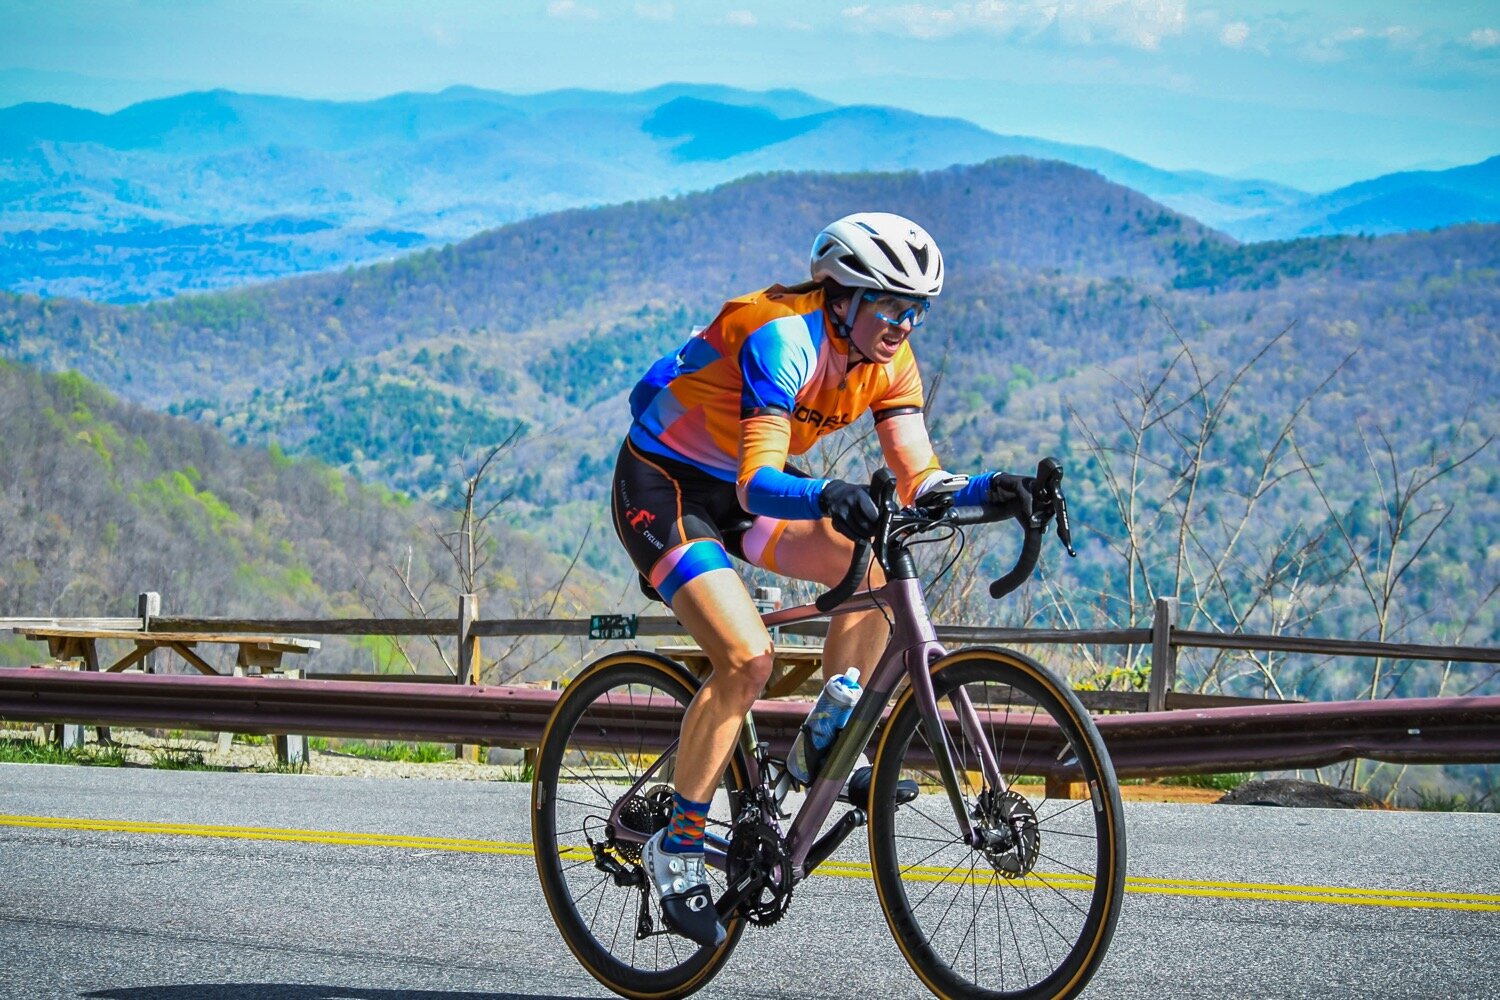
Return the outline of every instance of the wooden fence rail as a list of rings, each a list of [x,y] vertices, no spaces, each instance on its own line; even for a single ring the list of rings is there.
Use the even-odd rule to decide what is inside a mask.
[[[1177,627],[1177,601],[1169,597],[1156,600],[1152,624],[1147,628],[1052,629],[941,625],[935,627],[940,641],[957,644],[1152,646],[1152,668],[1148,692],[1082,692],[1086,704],[1093,709],[1152,711],[1260,701],[1175,692],[1177,654],[1180,649],[1200,648],[1413,660],[1500,664],[1500,649],[1471,646],[1447,646],[1314,637],[1188,630]],[[486,619],[478,617],[477,599],[464,594],[458,617],[398,618],[254,618],[168,616],[159,614],[160,596],[150,592],[139,596],[140,617],[71,619],[27,618],[0,619],[0,628],[53,625],[80,629],[105,627],[167,632],[260,633],[277,635],[451,637],[459,641],[459,669],[456,676],[380,675],[380,679],[405,679],[470,684],[478,682],[482,638],[533,636],[589,636],[592,623],[587,619]],[[673,616],[636,616],[634,633],[640,637],[682,636],[685,630]],[[783,634],[817,637],[826,635],[826,620],[781,627]]]

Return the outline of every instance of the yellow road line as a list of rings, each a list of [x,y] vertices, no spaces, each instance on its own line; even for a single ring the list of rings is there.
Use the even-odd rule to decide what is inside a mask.
[[[526,843],[394,834],[56,817],[44,817],[0,814],[0,827],[88,831],[390,848],[532,857],[533,849]],[[1458,893],[1371,888],[1128,877],[1125,890],[1137,894],[1392,907],[1397,908],[1500,912],[1500,894]],[[1003,880],[991,872],[961,872],[942,866],[913,866],[903,876],[913,881],[1003,882],[1029,889],[1077,890],[1090,888],[1089,878],[1075,873],[1034,873],[1021,880]],[[817,876],[870,880],[873,874],[868,863],[828,861],[818,868]],[[565,851],[566,858],[586,859],[589,853],[580,847]]]

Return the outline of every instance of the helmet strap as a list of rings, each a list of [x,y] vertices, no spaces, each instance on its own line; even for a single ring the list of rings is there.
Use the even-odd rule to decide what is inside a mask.
[[[842,319],[835,310],[829,309],[837,332],[846,339],[850,340],[858,308],[862,298],[862,292],[856,288],[847,303],[845,315]]]
[[[847,311],[847,319],[843,321],[838,321],[841,335],[848,341],[848,350],[854,365],[872,361],[857,345],[852,336],[858,309],[863,301],[864,290],[856,289],[855,294],[851,297]],[[834,313],[835,320],[838,320],[837,314]]]

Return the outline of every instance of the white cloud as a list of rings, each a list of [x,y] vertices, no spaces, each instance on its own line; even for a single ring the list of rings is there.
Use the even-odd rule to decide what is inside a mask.
[[[423,27],[423,35],[441,47],[450,48],[456,46],[456,40],[446,26],[440,23],[432,23]]]
[[[574,0],[550,0],[546,9],[548,16],[559,19],[596,20],[600,16],[597,9],[578,3]]]
[[[1248,39],[1250,34],[1249,26],[1245,22],[1237,21],[1225,25],[1220,34],[1220,38],[1223,44],[1232,48],[1238,48],[1244,45]]]
[[[1378,31],[1378,36],[1395,45],[1414,45],[1421,40],[1421,32],[1411,27],[1400,25],[1394,25]]]
[[[725,20],[728,24],[739,27],[754,27],[759,21],[754,13],[748,10],[739,9],[730,11],[725,16]]]
[[[1186,0],[975,0],[947,5],[909,3],[879,7],[867,4],[844,8],[843,15],[865,29],[902,34],[925,39],[945,38],[976,30],[1002,37],[1017,35],[1029,37],[1053,28],[1067,41],[1076,44],[1123,44],[1149,50],[1156,49],[1165,37],[1184,33],[1188,24]]]
[[[1477,49],[1488,49],[1500,46],[1500,31],[1490,27],[1472,30],[1464,39],[1466,44]]]
[[[675,16],[674,4],[668,2],[661,2],[657,3],[635,3],[634,10],[636,16],[644,20],[660,22],[668,22],[673,20]]]

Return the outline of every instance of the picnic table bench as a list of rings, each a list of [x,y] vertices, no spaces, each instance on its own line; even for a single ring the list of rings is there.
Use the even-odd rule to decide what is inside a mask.
[[[58,627],[23,627],[12,630],[30,641],[47,641],[50,656],[60,660],[82,660],[87,670],[106,672],[120,672],[138,664],[156,649],[169,649],[201,673],[211,675],[222,674],[195,652],[195,646],[211,644],[232,645],[237,646],[236,665],[246,672],[266,673],[281,669],[284,654],[306,654],[321,647],[320,641],[282,637],[221,633],[155,632],[123,629],[81,629]],[[102,640],[116,640],[133,643],[135,648],[108,666],[101,667],[97,645]]]
[[[50,656],[61,661],[82,660],[84,670],[98,672],[123,672],[143,662],[154,650],[169,649],[203,675],[224,676],[194,650],[196,646],[213,644],[236,646],[235,675],[268,675],[276,672],[289,677],[301,677],[301,670],[283,670],[282,659],[285,654],[306,654],[321,647],[320,641],[274,636],[205,632],[155,632],[126,629],[17,626],[12,631],[31,641],[46,641]],[[305,763],[309,754],[305,736],[277,735],[272,738],[276,756],[281,763]],[[133,644],[134,648],[106,667],[101,667],[97,644],[114,639]],[[82,746],[83,726],[65,725],[57,728],[57,737],[64,746]],[[220,750],[227,750],[234,734],[225,732],[219,735]],[[108,727],[97,727],[100,740],[110,740]]]

